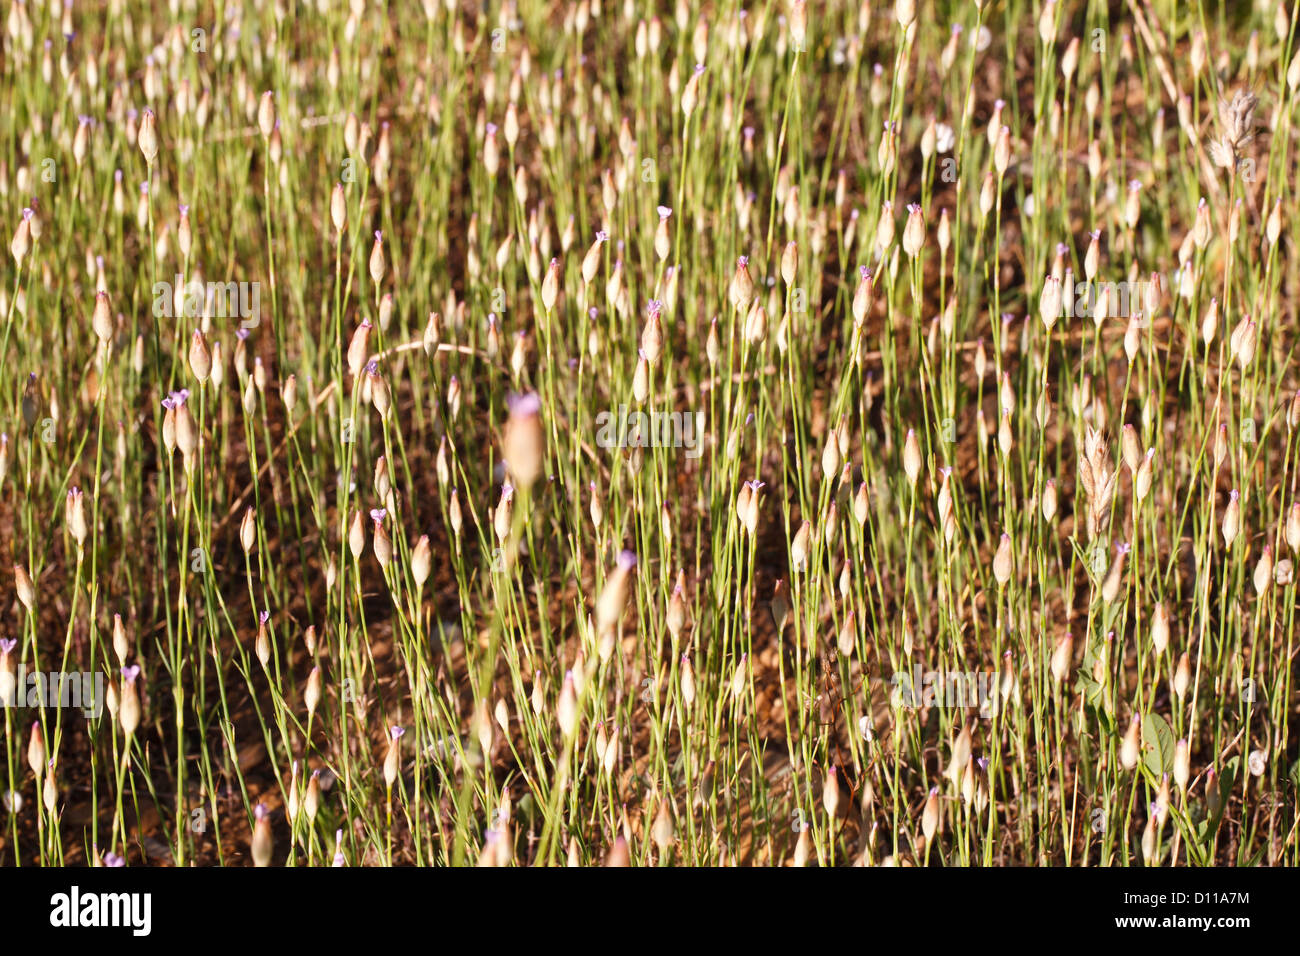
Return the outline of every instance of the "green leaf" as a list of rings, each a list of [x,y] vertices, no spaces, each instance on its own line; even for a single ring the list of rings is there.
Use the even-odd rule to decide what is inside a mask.
[[[1144,762],[1146,767],[1158,781],[1164,773],[1172,773],[1176,746],[1173,733],[1166,720],[1158,714],[1149,714],[1142,721],[1142,734],[1146,752]]]

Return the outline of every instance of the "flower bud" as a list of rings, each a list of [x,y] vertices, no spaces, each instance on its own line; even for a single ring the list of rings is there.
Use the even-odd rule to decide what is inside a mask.
[[[1000,587],[1005,587],[1010,580],[1013,570],[1013,559],[1011,538],[1009,534],[1003,532],[993,563],[993,570],[995,579]]]
[[[101,342],[107,343],[113,338],[114,328],[108,293],[102,291],[97,293],[92,315],[92,326],[93,330]]]
[[[910,485],[915,489],[923,464],[922,455],[914,429],[909,429],[906,437],[903,455],[903,466]]]
[[[1168,613],[1163,602],[1157,602],[1154,609],[1151,627],[1151,636],[1154,649],[1157,657],[1164,653],[1169,643],[1170,633]]]
[[[398,777],[400,770],[400,748],[399,741],[405,732],[404,728],[397,726],[392,726],[389,732],[389,743],[383,767],[383,773],[386,788],[390,793]]]
[[[119,705],[119,719],[121,728],[124,734],[128,739],[132,737],[140,722],[141,710],[138,689],[136,685],[141,670],[138,664],[120,669],[123,679],[121,687],[121,697]]]
[[[275,130],[277,118],[273,92],[268,90],[263,93],[260,99],[257,116],[259,129],[264,139],[269,139]]]
[[[422,535],[416,543],[411,552],[411,565],[412,575],[415,581],[417,590],[422,589],[431,572],[431,547],[428,535]]]
[[[345,229],[347,221],[347,207],[345,191],[342,183],[337,183],[331,195],[330,208],[331,221],[337,234],[341,237]]]
[[[1120,761],[1124,769],[1130,771],[1136,768],[1140,757],[1141,733],[1141,721],[1139,715],[1134,714],[1122,741],[1120,751]]]
[[[251,854],[255,867],[268,867],[272,860],[274,843],[269,816],[269,812],[264,804],[259,803],[254,811],[255,821],[251,844]]]
[[[376,230],[374,234],[374,239],[368,265],[370,277],[374,283],[379,284],[386,272],[386,262],[383,249],[382,231]]]
[[[308,676],[304,696],[304,701],[309,719],[316,711],[322,695],[322,676],[319,666],[314,666]]]
[[[1050,669],[1054,683],[1059,684],[1068,678],[1072,664],[1073,654],[1073,635],[1067,632],[1058,640],[1050,661]]]
[[[146,108],[143,113],[136,139],[138,145],[148,165],[152,166],[158,154],[159,146],[156,117],[152,109]]]

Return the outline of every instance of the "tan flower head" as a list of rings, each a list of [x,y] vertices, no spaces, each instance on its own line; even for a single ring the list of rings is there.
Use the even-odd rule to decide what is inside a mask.
[[[1219,139],[1211,140],[1209,147],[1211,158],[1217,166],[1227,169],[1235,168],[1241,147],[1253,139],[1255,131],[1254,115],[1259,101],[1255,94],[1238,89],[1230,100],[1221,100],[1218,107],[1221,134]]]

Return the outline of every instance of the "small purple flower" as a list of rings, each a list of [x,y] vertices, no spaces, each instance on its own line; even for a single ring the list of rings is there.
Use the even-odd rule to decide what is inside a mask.
[[[377,360],[372,360],[368,362],[365,368],[366,373],[373,376],[378,374],[379,368]]]
[[[241,341],[247,340],[251,334],[249,329],[240,327],[236,332],[236,338]]]
[[[607,232],[603,230],[599,230],[596,234],[596,240],[598,243],[602,243],[608,240],[609,236]]]
[[[8,655],[13,651],[17,643],[16,639],[0,639],[0,654]]]
[[[139,190],[142,197],[148,197],[150,190],[150,185],[148,181],[140,182]]]
[[[738,267],[747,267],[749,259],[749,256],[743,255],[738,257],[737,262]]]
[[[114,173],[114,178],[115,182],[120,184],[123,178],[123,171],[120,169],[116,169]]]
[[[495,136],[498,130],[498,126],[494,123],[487,123],[485,128],[488,136]]]
[[[382,232],[381,230],[375,230],[374,235],[376,242],[382,244],[383,241]]]
[[[120,868],[125,866],[125,858],[109,851],[104,857],[104,863],[106,867],[115,868]]]
[[[141,669],[139,665],[133,665],[121,668],[121,673],[126,682],[133,685],[140,675]]]
[[[179,215],[183,218],[187,217],[190,209],[189,205],[185,204],[179,204]]]
[[[669,218],[672,213],[672,208],[661,205],[656,208],[661,220]]]
[[[378,525],[382,523],[386,516],[386,509],[381,508],[370,510],[369,515],[376,525]]]
[[[530,417],[539,414],[541,409],[541,402],[539,397],[534,391],[521,395],[513,395],[508,398],[509,409],[512,416],[523,416]]]
[[[697,75],[702,74],[705,70],[704,64],[697,63],[694,69],[694,73]]]
[[[265,624],[269,622],[270,615],[269,610],[264,610],[259,613],[259,624]]]
[[[394,742],[400,739],[405,733],[405,729],[399,725],[393,725],[390,729],[389,733],[391,738]]]
[[[258,803],[254,810],[255,819],[259,821],[265,819],[269,816],[269,809],[262,803]]]
[[[1090,237],[1095,240],[1099,240],[1101,235],[1101,230],[1095,230],[1089,233]]]
[[[637,565],[637,558],[635,553],[629,550],[624,550],[620,552],[617,563],[619,568],[625,571],[630,571]]]

